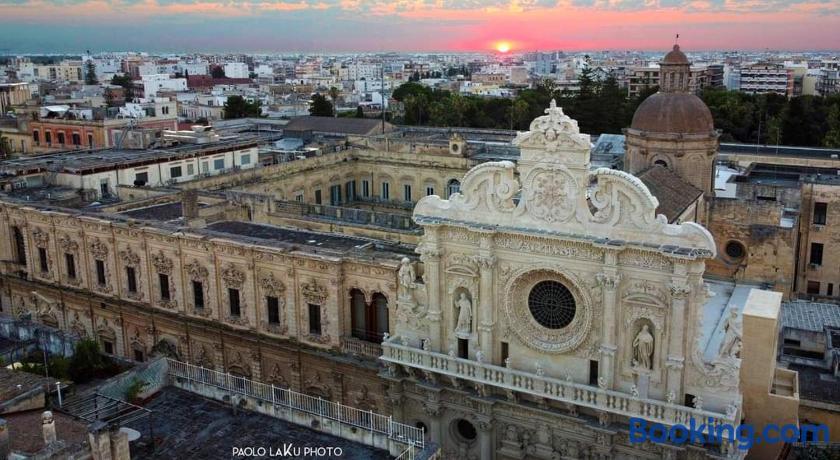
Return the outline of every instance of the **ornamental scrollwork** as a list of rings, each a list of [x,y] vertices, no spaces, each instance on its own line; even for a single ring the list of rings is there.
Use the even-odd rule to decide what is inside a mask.
[[[100,238],[95,238],[90,242],[89,247],[92,255],[97,259],[104,260],[108,255],[109,251],[108,247]]]
[[[308,303],[323,305],[328,297],[328,292],[326,287],[316,281],[318,280],[312,279],[312,281],[301,286],[301,294],[305,301]]]
[[[197,260],[193,260],[192,262],[186,265],[186,271],[190,279],[194,281],[206,281],[208,277],[209,273],[207,268],[200,264]]]
[[[230,288],[240,289],[243,285],[245,280],[245,273],[237,268],[232,264],[225,267],[222,271],[222,279],[226,286]]]
[[[128,247],[119,253],[120,258],[125,266],[132,267],[137,267],[140,263],[140,259],[139,255],[134,252],[130,247]]]
[[[174,265],[172,260],[164,255],[163,251],[160,251],[152,256],[152,263],[156,271],[161,274],[168,275],[172,275],[172,270]]]
[[[32,232],[32,238],[34,243],[36,247],[43,248],[47,248],[49,241],[49,233],[39,228],[35,228]]]
[[[272,272],[269,272],[260,277],[260,286],[265,294],[273,296],[277,296],[285,292],[285,286],[281,281],[277,279]]]

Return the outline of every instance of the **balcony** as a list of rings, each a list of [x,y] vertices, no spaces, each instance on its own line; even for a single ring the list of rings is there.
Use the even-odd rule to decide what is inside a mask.
[[[393,372],[393,365],[406,367],[422,371],[425,375],[436,374],[452,379],[462,379],[480,385],[485,385],[507,391],[519,392],[573,405],[597,410],[625,417],[636,417],[668,425],[689,424],[691,419],[704,423],[708,422],[709,429],[723,423],[734,423],[736,414],[727,414],[697,409],[667,402],[642,398],[618,391],[608,390],[522,371],[459,358],[398,344],[391,340],[382,344],[383,353],[382,360],[389,364],[389,370]]]
[[[773,385],[772,383],[771,393],[776,395],[794,398],[798,398],[799,394],[798,381],[798,372],[781,368],[776,368],[774,374]]]
[[[352,337],[341,337],[340,345],[342,353],[349,354],[361,357],[377,359],[382,355],[382,348],[380,344],[359,339]]]

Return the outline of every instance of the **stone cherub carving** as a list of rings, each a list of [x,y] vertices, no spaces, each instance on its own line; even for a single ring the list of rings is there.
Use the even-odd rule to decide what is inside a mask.
[[[732,309],[724,327],[725,334],[719,350],[719,356],[724,359],[731,358],[738,358],[741,347],[741,340],[742,330],[737,311]]]
[[[633,342],[633,366],[642,368],[648,370],[652,369],[652,358],[654,350],[654,338],[649,329],[649,325],[645,324],[636,336]]]
[[[398,273],[399,281],[401,288],[401,295],[404,297],[409,297],[411,289],[415,288],[416,284],[416,273],[413,265],[407,257],[403,257],[400,262],[400,267]]]
[[[458,311],[458,318],[455,331],[457,336],[469,336],[472,332],[471,328],[472,316],[472,303],[465,292],[461,292],[459,298],[454,304]]]

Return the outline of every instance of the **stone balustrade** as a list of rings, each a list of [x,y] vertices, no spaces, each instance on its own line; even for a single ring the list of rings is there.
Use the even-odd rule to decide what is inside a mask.
[[[381,359],[390,365],[402,366],[451,378],[456,378],[505,390],[519,392],[622,416],[641,418],[669,426],[677,424],[689,425],[692,418],[697,425],[706,424],[709,431],[724,423],[736,424],[733,416],[727,414],[693,408],[658,400],[646,399],[626,393],[572,382],[551,377],[456,357],[399,344],[393,338],[382,344],[383,354]]]
[[[382,355],[382,348],[379,344],[362,340],[352,337],[341,337],[340,345],[342,353],[377,359]]]

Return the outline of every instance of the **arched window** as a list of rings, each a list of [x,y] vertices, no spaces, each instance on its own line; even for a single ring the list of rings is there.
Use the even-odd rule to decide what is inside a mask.
[[[451,197],[454,193],[459,193],[460,189],[460,182],[456,179],[452,179],[447,183],[447,187],[448,197]]]
[[[665,161],[661,159],[659,159],[655,161],[654,164],[657,165],[664,167],[664,168],[668,168],[668,163]]]
[[[359,339],[371,342],[380,343],[384,333],[389,332],[388,302],[386,297],[380,293],[374,294],[371,302],[368,304],[363,293],[357,289],[353,289],[350,293],[351,310],[352,336]]]

